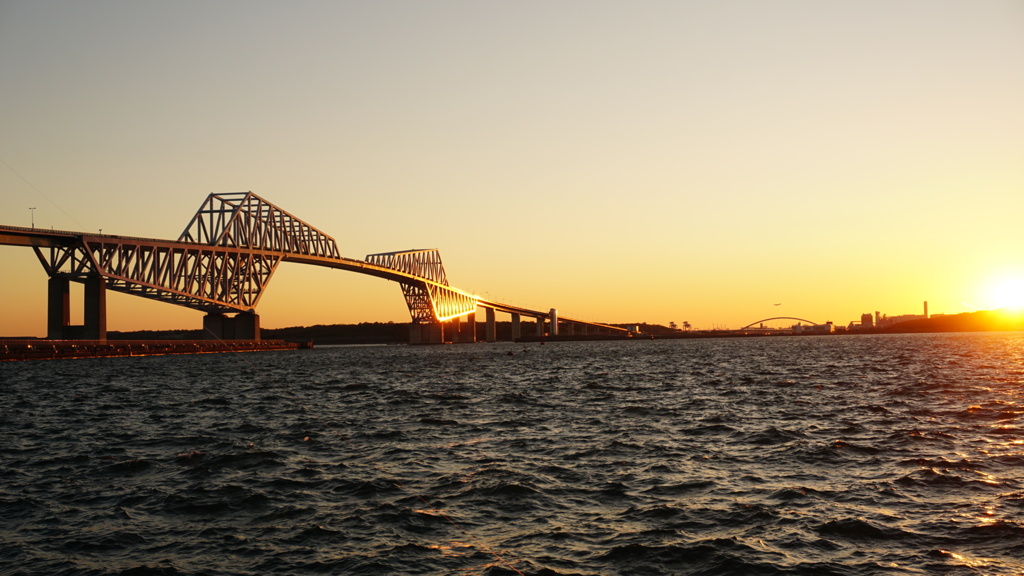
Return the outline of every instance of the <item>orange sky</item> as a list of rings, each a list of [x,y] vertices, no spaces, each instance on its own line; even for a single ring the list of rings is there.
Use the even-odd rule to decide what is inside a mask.
[[[175,239],[208,193],[251,190],[335,237],[344,256],[414,248],[439,248],[452,285],[493,299],[597,322],[689,322],[697,328],[737,327],[768,316],[785,315],[844,324],[866,312],[918,313],[924,300],[939,314],[997,307],[1018,298],[1024,276],[1024,106],[1024,4],[1014,1],[815,2],[438,2],[310,3],[236,2],[119,3],[99,2],[0,3],[0,224],[28,225],[33,213],[37,226]],[[259,306],[264,327],[409,319],[398,285],[348,273],[282,265]],[[1,247],[0,336],[45,334],[45,275],[30,249]],[[199,327],[203,314],[112,293],[108,325],[113,330]]]

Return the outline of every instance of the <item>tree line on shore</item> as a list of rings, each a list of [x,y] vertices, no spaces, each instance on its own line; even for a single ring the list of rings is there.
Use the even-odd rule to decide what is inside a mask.
[[[260,330],[262,338],[306,342],[323,345],[340,344],[396,344],[409,342],[409,323],[374,322],[370,323],[300,326]],[[919,333],[942,332],[1015,331],[1024,331],[1024,311],[995,310],[936,316],[925,319],[912,320],[884,328],[867,330],[872,333]],[[110,331],[107,338],[118,340],[147,340],[204,339],[202,330],[184,330]],[[697,335],[698,332],[685,331],[663,325],[638,322],[613,326],[636,328],[641,334],[659,337],[675,337],[687,335]],[[498,340],[511,340],[511,322],[498,322],[496,326]],[[533,323],[523,322],[522,335],[535,334]],[[485,323],[477,322],[478,341],[485,339]]]

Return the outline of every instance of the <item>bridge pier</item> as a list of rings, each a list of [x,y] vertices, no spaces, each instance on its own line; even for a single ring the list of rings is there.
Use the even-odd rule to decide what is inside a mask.
[[[240,312],[233,317],[229,317],[222,313],[208,313],[203,320],[203,328],[206,339],[223,340],[241,339],[260,341],[260,328],[259,315],[253,312]]]
[[[410,324],[410,329],[409,344],[439,344],[444,343],[444,327],[443,323],[430,322],[422,323],[414,322]]]
[[[47,339],[66,339],[65,332],[70,325],[70,282],[68,278],[63,276],[53,276],[48,279],[48,300]]]
[[[494,308],[485,308],[486,325],[485,334],[485,338],[487,342],[497,342],[496,315]]]
[[[552,308],[550,310],[550,336],[558,336],[558,314],[556,309]]]
[[[476,316],[474,312],[463,316],[456,317],[444,322],[414,322],[410,324],[409,339],[409,344],[416,344],[469,343],[477,343],[476,328]]]
[[[521,318],[520,314],[516,313],[511,313],[511,337],[513,341],[517,340],[521,338]]]
[[[106,280],[99,274],[90,274],[84,278],[84,325],[70,325],[70,277],[63,275],[49,277],[48,286],[47,338],[62,340],[72,339],[105,341],[107,337],[106,308]]]
[[[471,313],[453,318],[450,322],[452,327],[451,341],[454,343],[476,343],[476,316],[475,311]]]
[[[441,324],[443,325],[447,324],[448,329],[445,330],[445,341],[449,341],[452,343],[460,343],[460,336],[462,329],[460,316],[451,319],[446,323]]]
[[[106,305],[106,286],[105,279],[98,274],[88,276],[85,282],[85,289],[84,332],[83,339],[107,340]]]

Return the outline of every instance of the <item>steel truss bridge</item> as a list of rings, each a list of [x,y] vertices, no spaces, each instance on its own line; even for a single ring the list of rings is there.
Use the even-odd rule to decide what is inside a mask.
[[[363,260],[341,257],[335,239],[251,192],[210,194],[176,241],[0,225],[0,245],[31,246],[49,277],[47,329],[48,338],[106,340],[106,290],[110,290],[182,306],[207,313],[202,324],[211,338],[259,339],[259,319],[255,309],[274,272],[282,262],[293,262],[361,273],[399,283],[411,316],[410,343],[438,343],[448,341],[475,341],[477,307],[486,311],[486,340],[496,340],[495,312],[511,314],[513,339],[521,337],[521,317],[534,318],[538,337],[545,334],[558,335],[560,325],[570,333],[625,332],[619,327],[559,317],[556,310],[533,310],[487,300],[449,285],[438,249],[424,249],[370,254]],[[70,282],[84,283],[84,325],[70,326]]]

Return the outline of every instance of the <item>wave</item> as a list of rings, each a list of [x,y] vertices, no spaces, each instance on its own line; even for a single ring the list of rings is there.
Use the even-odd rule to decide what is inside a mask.
[[[531,576],[603,576],[609,574],[748,574],[825,575],[1022,573],[1024,456],[1018,446],[1024,391],[999,379],[1020,370],[1019,335],[889,336],[859,338],[740,339],[548,344],[508,359],[509,346],[333,348],[269,355],[132,358],[4,367],[5,407],[0,428],[0,574],[131,574],[515,574],[510,565]]]

